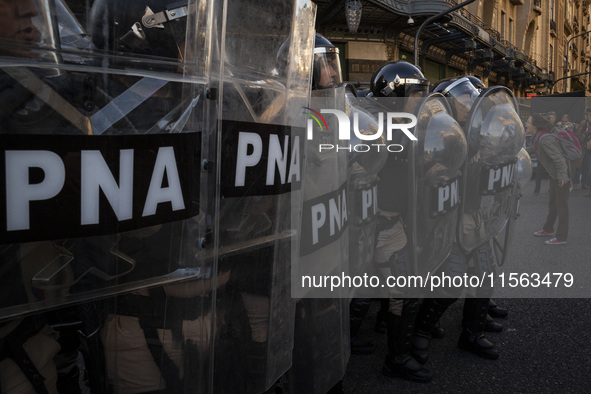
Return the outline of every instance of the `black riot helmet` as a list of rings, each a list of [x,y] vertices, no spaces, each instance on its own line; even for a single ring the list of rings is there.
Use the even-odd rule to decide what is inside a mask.
[[[387,63],[380,67],[372,76],[370,88],[370,93],[375,97],[409,97],[414,93],[419,93],[420,97],[426,95],[429,89],[429,82],[417,67],[407,62],[401,61]]]
[[[91,10],[91,36],[96,47],[101,50],[121,52],[129,52],[178,60],[184,52],[184,44],[186,31],[187,1],[172,4],[166,1],[158,0],[95,0]]]
[[[312,89],[324,89],[336,87],[342,82],[342,76],[339,57],[339,51],[332,43],[320,34],[316,34],[315,41],[313,74]]]

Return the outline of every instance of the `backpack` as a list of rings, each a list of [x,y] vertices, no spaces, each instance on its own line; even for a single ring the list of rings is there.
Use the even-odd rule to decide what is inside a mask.
[[[548,132],[541,132],[536,135],[533,144],[535,153],[539,158],[539,141],[543,136],[547,135],[551,135],[559,141],[563,151],[565,159],[572,161],[578,160],[582,154],[582,149],[577,137],[571,129],[562,129],[554,128],[552,133]]]

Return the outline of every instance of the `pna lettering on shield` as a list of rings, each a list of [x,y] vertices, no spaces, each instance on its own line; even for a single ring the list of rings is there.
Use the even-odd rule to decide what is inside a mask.
[[[59,154],[46,150],[7,150],[5,154],[6,172],[6,226],[8,231],[28,230],[30,226],[30,202],[48,200],[58,195],[66,184],[66,167]],[[98,224],[100,220],[99,203],[101,189],[119,221],[127,220],[133,218],[134,184],[134,149],[122,149],[119,153],[119,185],[111,172],[100,151],[96,150],[81,150],[80,155],[80,201],[81,225]],[[165,202],[171,203],[173,211],[184,210],[185,206],[173,146],[159,148],[152,172],[150,184],[144,200],[142,217],[155,215],[158,204]],[[40,168],[44,173],[43,181],[33,184],[29,177],[29,171],[34,168]],[[162,186],[165,176],[168,184],[167,188]]]
[[[274,185],[275,179],[275,171],[278,169],[281,184],[291,183],[293,179],[298,182],[301,178],[300,153],[298,136],[294,136],[291,148],[291,159],[288,161],[288,152],[290,149],[290,137],[286,135],[281,142],[280,136],[275,134],[268,135],[268,144],[267,151],[264,152],[265,145],[260,134],[249,132],[239,132],[238,139],[238,143],[235,180],[234,185],[237,187],[246,185],[247,169],[262,165],[266,166],[266,170],[265,185]]]

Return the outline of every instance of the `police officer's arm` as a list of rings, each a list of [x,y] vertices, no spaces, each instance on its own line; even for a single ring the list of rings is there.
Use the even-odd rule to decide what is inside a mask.
[[[181,283],[164,287],[164,290],[167,295],[180,298],[186,298],[204,296],[211,293],[213,286],[213,279],[197,279],[197,280],[184,283]],[[218,273],[216,280],[216,287],[219,288],[225,285],[229,281],[230,275],[230,271],[224,271]]]

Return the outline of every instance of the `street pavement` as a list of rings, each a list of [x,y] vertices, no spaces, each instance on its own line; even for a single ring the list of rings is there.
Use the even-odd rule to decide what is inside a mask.
[[[490,361],[460,350],[456,346],[461,329],[462,299],[452,305],[440,321],[446,332],[445,338],[432,340],[430,359],[426,366],[434,372],[434,380],[426,384],[385,377],[381,373],[382,363],[387,352],[386,335],[376,333],[373,329],[378,303],[374,303],[361,329],[360,337],[376,344],[376,352],[370,356],[351,355],[344,382],[344,392],[349,393],[586,393],[591,392],[591,271],[588,267],[591,262],[591,198],[588,190],[572,190],[570,197],[570,216],[569,237],[567,245],[544,245],[545,238],[532,237],[532,233],[540,229],[547,213],[548,193],[548,180],[543,180],[541,194],[533,195],[534,180],[523,185],[520,217],[517,223],[509,259],[504,267],[506,272],[573,272],[573,287],[567,289],[563,286],[539,289],[533,292],[516,292],[512,298],[495,298],[498,304],[509,309],[509,317],[497,320],[504,325],[503,333],[487,333],[487,337],[497,345],[501,355],[498,360]]]

